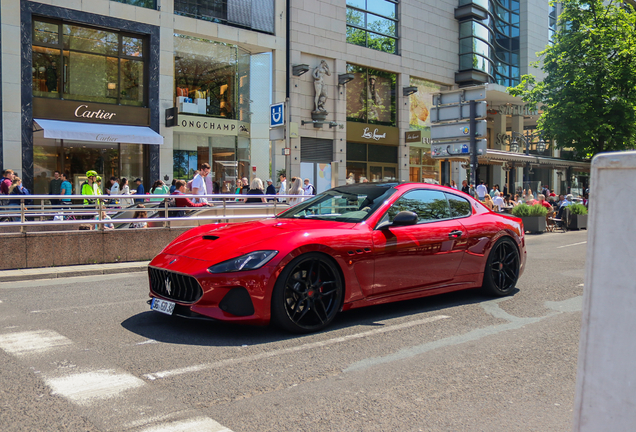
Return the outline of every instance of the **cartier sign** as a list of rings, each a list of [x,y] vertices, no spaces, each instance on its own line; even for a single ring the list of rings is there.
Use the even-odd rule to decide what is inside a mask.
[[[150,110],[147,108],[120,105],[52,99],[40,98],[33,98],[33,118],[74,121],[96,123],[125,125],[150,126]]]

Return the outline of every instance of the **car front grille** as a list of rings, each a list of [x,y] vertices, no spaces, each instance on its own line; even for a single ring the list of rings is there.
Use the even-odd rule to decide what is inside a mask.
[[[151,291],[162,297],[184,303],[193,303],[199,300],[203,293],[202,289],[196,278],[186,275],[157,268],[149,267],[148,269]]]

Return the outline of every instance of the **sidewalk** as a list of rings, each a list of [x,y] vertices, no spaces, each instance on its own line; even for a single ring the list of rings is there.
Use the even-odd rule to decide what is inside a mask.
[[[31,269],[7,270],[0,270],[0,283],[7,282],[22,281],[40,279],[45,279],[60,278],[82,276],[89,276],[135,272],[145,272],[150,261],[140,261],[138,262],[129,262],[86,265],[81,265],[58,267],[35,268]]]

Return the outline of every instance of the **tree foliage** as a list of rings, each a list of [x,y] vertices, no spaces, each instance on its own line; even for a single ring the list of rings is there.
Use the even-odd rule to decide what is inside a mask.
[[[542,58],[542,69],[546,74],[545,79],[539,83],[533,75],[523,75],[520,85],[508,89],[509,93],[537,106],[543,112],[538,122],[538,128],[544,131],[545,137],[555,139],[559,148],[573,147],[579,156],[590,157],[597,153],[608,151],[617,151],[634,148],[636,139],[636,14],[631,6],[615,0],[608,2],[601,0],[566,0],[561,2],[563,10],[559,18],[559,25],[552,44],[539,54]]]

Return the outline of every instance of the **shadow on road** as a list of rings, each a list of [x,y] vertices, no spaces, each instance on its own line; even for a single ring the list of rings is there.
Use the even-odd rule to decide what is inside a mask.
[[[478,303],[492,299],[492,297],[482,295],[479,290],[467,290],[376,306],[371,306],[340,313],[327,329],[317,334],[301,335],[286,333],[272,326],[263,327],[242,325],[203,320],[196,320],[164,315],[160,313],[149,311],[135,315],[122,322],[121,326],[129,331],[149,339],[172,344],[207,346],[228,346],[257,345],[288,340],[297,340],[302,343],[342,336],[346,334],[357,333],[386,325],[382,321],[429,312],[443,312],[447,309],[459,306]]]

